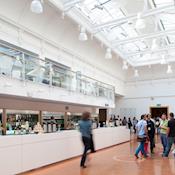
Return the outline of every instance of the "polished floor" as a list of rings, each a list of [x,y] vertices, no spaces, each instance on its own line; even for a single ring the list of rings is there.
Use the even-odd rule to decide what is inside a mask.
[[[175,175],[175,159],[171,153],[169,158],[162,158],[161,155],[162,149],[158,138],[157,140],[156,147],[154,155],[150,156],[146,159],[141,159],[135,160],[134,153],[134,151],[137,145],[137,142],[133,140],[130,142],[113,147],[108,149],[102,150],[90,155],[87,164],[87,168],[83,169],[80,168],[79,165],[80,158],[77,158],[60,163],[49,166],[36,170],[23,174],[24,175]]]

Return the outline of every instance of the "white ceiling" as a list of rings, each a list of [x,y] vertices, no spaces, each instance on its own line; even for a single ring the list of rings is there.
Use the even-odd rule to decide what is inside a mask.
[[[111,47],[114,52],[117,53],[125,60],[134,67],[155,64],[160,64],[162,58],[162,54],[168,63],[175,61],[175,50],[174,52],[175,44],[175,9],[174,0],[59,0],[59,3],[61,3],[63,12],[69,16],[74,15],[74,19],[80,24],[84,24],[86,28],[90,33],[96,37],[100,37],[104,43],[107,47]],[[136,29],[135,25],[137,18],[137,14],[141,12],[142,14],[142,18],[144,19],[146,26],[144,29]],[[158,46],[156,49],[152,50],[151,48],[154,38]],[[58,5],[58,0],[50,0],[54,5]]]

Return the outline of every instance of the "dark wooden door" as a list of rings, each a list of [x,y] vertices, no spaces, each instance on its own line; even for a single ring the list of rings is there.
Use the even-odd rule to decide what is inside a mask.
[[[151,106],[150,111],[152,118],[161,117],[161,116],[164,112],[167,116],[168,114],[168,107],[152,107]]]
[[[99,109],[99,122],[106,122],[107,116],[107,109]]]

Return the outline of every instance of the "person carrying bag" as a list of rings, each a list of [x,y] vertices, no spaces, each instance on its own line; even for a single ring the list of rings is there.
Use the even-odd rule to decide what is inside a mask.
[[[137,140],[139,143],[139,144],[135,152],[135,156],[137,160],[139,158],[138,155],[140,151],[146,159],[147,155],[144,149],[144,145],[146,141],[147,135],[147,128],[146,115],[142,115],[141,118],[141,120],[137,123],[136,127],[137,131]]]

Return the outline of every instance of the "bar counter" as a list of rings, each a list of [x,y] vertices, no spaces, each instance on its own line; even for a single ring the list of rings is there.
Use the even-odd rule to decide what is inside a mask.
[[[61,161],[78,156],[82,154],[82,149],[83,149],[81,141],[80,134],[77,130],[71,130],[67,131],[61,131],[57,133],[40,134],[8,136],[0,136],[0,174],[7,175],[12,175],[23,172],[38,168],[44,166]],[[130,131],[125,127],[121,126],[119,127],[103,128],[93,129],[94,141],[96,150],[106,148],[118,144],[125,142],[130,140]]]

